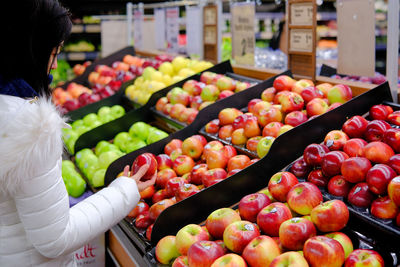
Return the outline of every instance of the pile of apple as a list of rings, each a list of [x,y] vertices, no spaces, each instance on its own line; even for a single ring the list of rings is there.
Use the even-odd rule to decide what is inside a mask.
[[[100,108],[97,113],[92,113],[88,114],[82,119],[77,120],[72,123],[70,128],[65,128],[62,130],[64,143],[65,143],[68,150],[73,154],[74,150],[75,143],[79,136],[88,131],[108,122],[116,119],[121,117],[125,114],[125,110],[122,106],[118,105],[113,105],[115,106],[109,107],[105,106]]]
[[[86,189],[86,183],[83,179],[81,175],[76,171],[75,166],[72,161],[68,160],[63,160],[62,163],[62,177],[66,187],[69,196],[76,198],[80,197],[85,191]]]
[[[236,149],[231,146],[224,146],[220,141],[212,141],[207,143],[206,139],[200,135],[194,135],[187,138],[183,141],[176,139],[171,140],[164,148],[164,153],[156,156],[150,153],[145,153],[137,157],[134,162],[132,168],[134,174],[142,164],[148,163],[150,167],[143,179],[149,179],[156,173],[156,179],[155,186],[151,186],[145,190],[141,192],[142,201],[136,206],[128,216],[130,218],[136,218],[135,223],[136,227],[147,230],[149,240],[152,224],[162,211],[166,208],[198,192],[203,189],[221,181],[245,168],[259,159],[251,159],[245,155],[237,155]]]
[[[200,77],[200,81],[193,80],[189,80],[183,84],[182,88],[176,87],[169,92],[166,97],[163,97],[158,100],[156,104],[156,110],[157,110],[172,118],[188,124],[192,123],[197,115],[198,111],[220,99],[233,95],[236,92],[242,91],[250,87],[252,85],[247,82],[243,82],[235,80],[227,76],[210,72],[203,72]]]
[[[170,85],[178,82],[189,76],[202,71],[212,66],[211,62],[193,60],[178,56],[170,62],[165,62],[160,65],[158,69],[151,67],[144,69],[142,76],[137,78],[134,83],[126,89],[126,96],[135,102],[144,105],[155,91],[156,92]]]
[[[129,132],[121,132],[114,137],[113,142],[103,141],[98,142],[94,150],[86,148],[76,152],[75,161],[78,167],[81,171],[88,179],[90,183],[93,187],[100,187],[104,185],[104,179],[107,168],[113,162],[126,154],[160,140],[168,136],[166,132],[162,131],[143,122],[136,122],[130,127]]]
[[[331,78],[344,80],[349,81],[357,81],[365,83],[369,83],[378,85],[383,83],[386,82],[386,78],[383,74],[379,73],[374,73],[376,74],[372,77],[362,76],[354,76],[356,75],[351,76],[347,76],[335,75],[331,76]]]
[[[83,74],[88,66],[89,66],[93,63],[91,61],[87,61],[82,64],[75,64],[73,68],[73,71],[76,76],[79,76]]]
[[[292,165],[291,170],[296,176],[305,178],[310,182],[320,187],[325,187],[332,196],[345,198],[353,206],[363,208],[373,216],[380,219],[395,220],[397,225],[400,226],[400,173],[400,154],[394,154],[400,152],[400,130],[392,127],[385,120],[394,121],[396,117],[400,120],[399,113],[395,114],[390,106],[376,105],[370,108],[369,117],[373,120],[369,121],[362,116],[353,116],[344,123],[341,130],[333,130],[326,135],[323,144],[311,144],[304,150],[303,157]]]
[[[156,247],[155,254],[157,261],[163,264],[170,264],[174,267],[181,266],[209,266],[214,267],[221,266],[250,267],[279,266],[333,266],[385,266],[382,257],[376,252],[372,250],[361,249],[353,250],[352,240],[344,233],[340,232],[347,224],[349,217],[348,207],[340,200],[334,200],[323,202],[322,192],[313,184],[306,182],[299,183],[296,177],[291,172],[279,172],[272,177],[267,188],[257,193],[251,194],[242,198],[238,206],[238,211],[228,208],[223,208],[216,210],[209,215],[204,226],[190,224],[179,230],[175,236],[166,236],[159,241]]]
[[[268,88],[262,92],[261,99],[256,98],[249,101],[247,108],[247,114],[235,108],[226,108],[219,113],[218,119],[213,120],[205,126],[205,131],[210,134],[218,134],[219,138],[230,142],[235,145],[244,146],[249,150],[257,154],[261,158],[267,154],[270,146],[276,137],[298,125],[303,123],[336,107],[352,98],[352,91],[347,85],[339,85],[333,86],[327,83],[321,84],[315,87],[312,81],[302,79],[297,82],[287,75],[281,75],[274,80],[273,87]]]

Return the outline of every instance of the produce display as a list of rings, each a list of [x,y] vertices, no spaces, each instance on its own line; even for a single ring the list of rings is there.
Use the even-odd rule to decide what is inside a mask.
[[[111,66],[101,65],[97,65],[94,70],[94,71],[89,74],[88,80],[91,85],[91,89],[85,87],[81,85],[74,83],[69,84],[66,90],[60,87],[55,89],[52,94],[53,102],[60,107],[61,112],[65,114],[66,113],[95,102],[97,102],[112,95],[121,88],[122,83],[133,79],[142,74],[144,68],[148,66],[157,67],[164,61],[170,60],[170,58],[166,56],[159,56],[154,59],[146,59],[130,55],[125,55],[122,61],[115,61]],[[82,67],[77,67],[76,71],[79,73],[83,71]]]
[[[93,187],[100,187],[104,185],[104,181],[105,173],[109,165],[117,159],[126,154],[150,144],[158,141],[168,136],[166,132],[162,131],[143,122],[136,122],[130,127],[129,132],[121,132],[115,136],[112,142],[104,141],[99,141],[94,149],[85,148],[76,153],[75,157],[75,161],[78,167],[81,171],[88,179],[90,183]]]
[[[188,80],[183,84],[182,88],[176,87],[169,92],[166,96],[159,99],[156,104],[156,110],[174,119],[184,123],[189,124],[193,122],[198,113],[198,111],[220,99],[230,96],[237,92],[243,91],[251,86],[251,84],[247,82],[242,82],[231,78],[225,75],[218,74],[211,72],[203,72],[200,77],[200,81],[192,80]]]
[[[272,176],[267,187],[259,192],[243,197],[239,203],[236,210],[229,208],[218,209],[211,213],[206,220],[204,226],[189,224],[180,229],[175,236],[170,235],[163,238],[158,242],[155,251],[155,257],[160,264],[172,264],[172,266],[252,266],[344,266],[384,266],[384,261],[381,255],[373,250],[354,247],[352,236],[346,234],[346,226],[349,219],[349,211],[345,203],[340,200],[332,200],[324,202],[321,191],[314,184],[307,182],[299,182],[293,173],[287,172],[279,172]]]
[[[199,192],[199,191],[223,180],[236,173],[257,161],[258,159],[251,159],[247,156],[238,154],[235,148],[231,146],[224,146],[220,141],[215,141],[207,142],[203,136],[199,135],[194,135],[183,140],[177,139],[171,140],[164,148],[164,154],[160,154],[156,156],[150,153],[145,153],[138,156],[133,163],[131,171],[134,173],[143,165],[147,163],[151,166],[143,179],[150,179],[154,173],[158,170],[155,186],[152,186],[141,192],[142,201],[134,208],[128,216],[131,219],[135,219],[134,223],[137,228],[142,229],[147,229],[147,237],[149,240],[152,225],[161,212],[169,206]]]
[[[380,73],[376,72],[378,73],[375,73],[374,77],[359,76],[355,76],[337,75],[338,74],[331,76],[331,78],[345,80],[352,81],[356,81],[373,84],[377,84],[378,85],[383,83],[386,82],[386,77]]]
[[[80,40],[80,41],[73,43],[69,43],[64,46],[63,50],[67,52],[91,52],[96,50],[96,47],[90,42],[86,40]]]
[[[205,126],[204,132],[241,148],[245,148],[252,153],[256,154],[261,158],[267,154],[272,143],[279,135],[293,128],[346,102],[352,98],[352,91],[348,86],[340,84],[334,86],[330,84],[326,83],[315,86],[312,81],[302,79],[297,81],[286,75],[281,75],[274,80],[273,87],[268,88],[263,91],[260,98],[250,100],[247,107],[242,111],[236,108],[227,108],[220,111],[218,118],[211,121]]]
[[[53,79],[50,85],[53,88],[62,84],[66,81],[71,79],[74,77],[74,73],[71,68],[67,61],[59,59],[57,61],[57,69],[50,70],[53,77]]]
[[[92,64],[92,62],[91,61],[87,61],[82,64],[75,64],[73,68],[73,71],[76,76],[82,75],[88,66]]]
[[[385,105],[373,105],[369,112],[369,120],[361,116],[353,116],[344,123],[341,130],[333,130],[326,135],[323,144],[310,144],[304,151],[303,157],[292,165],[291,170],[294,174],[324,189],[328,198],[342,198],[351,206],[357,208],[357,211],[367,213],[387,224],[389,220],[393,222],[393,227],[400,227],[400,176],[400,154],[395,154],[400,152],[400,130],[390,125],[400,125],[400,111],[393,111],[392,107]]]
[[[62,177],[65,184],[69,196],[76,198],[80,197],[85,192],[86,188],[86,183],[81,176],[75,169],[75,166],[73,162],[68,160],[63,160],[62,163]]]
[[[99,109],[97,113],[91,113],[87,115],[81,119],[75,121],[71,124],[71,128],[63,128],[62,133],[63,131],[63,139],[66,146],[70,153],[74,155],[74,149],[75,143],[79,136],[88,131],[108,122],[116,119],[121,117],[125,114],[125,110],[122,106],[118,105],[111,106],[113,107],[104,106]]]
[[[125,93],[128,98],[137,103],[142,105],[146,104],[153,93],[158,91],[185,78],[212,67],[210,62],[188,59],[181,56],[177,56],[170,62],[164,62],[158,66],[147,67],[143,71],[142,75],[135,80],[134,84],[128,87],[127,88]]]

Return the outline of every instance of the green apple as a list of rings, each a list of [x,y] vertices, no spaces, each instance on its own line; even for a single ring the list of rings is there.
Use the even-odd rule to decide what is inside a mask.
[[[101,151],[103,148],[104,147],[108,146],[110,143],[106,141],[102,140],[103,141],[98,142],[95,148],[95,153],[97,156],[101,154],[99,151]]]
[[[86,183],[80,175],[75,178],[70,180],[69,183],[69,187],[68,194],[71,196],[76,198],[79,197],[85,192],[86,188]]]
[[[118,134],[114,137],[114,139],[113,144],[117,146],[118,146],[121,151],[126,151],[126,145],[130,142],[132,138],[130,134],[127,132],[122,132]]]
[[[78,135],[79,136],[86,132],[90,130],[87,126],[83,125],[78,127],[75,129],[75,131]]]
[[[95,187],[99,187],[104,186],[104,181],[106,170],[107,169],[98,169],[94,174],[92,180],[92,186]]]
[[[102,168],[106,169],[110,164],[121,156],[121,154],[115,151],[109,151],[101,153],[98,159],[99,161],[99,167]]]
[[[154,72],[157,70],[152,67],[146,67],[143,71],[142,75],[145,80],[150,80],[153,73]]]
[[[93,125],[92,124],[93,122],[98,120],[97,114],[93,113],[90,113],[83,117],[83,123],[87,126]]]
[[[83,120],[79,119],[79,120],[74,121],[71,125],[74,130],[79,127],[84,125],[84,124]]]
[[[168,137],[168,134],[160,130],[156,130],[151,132],[150,133],[148,136],[147,141],[146,139],[147,144],[150,144],[158,141],[167,137]]]
[[[111,110],[111,108],[107,106],[104,106],[100,108],[97,113],[98,115],[98,117],[106,116],[106,115],[110,114]]]
[[[100,120],[96,120],[94,121],[93,121],[91,125],[88,126],[88,127],[90,130],[95,128],[103,124],[102,123]]]
[[[115,105],[111,107],[111,114],[114,118],[115,119],[123,116],[124,114],[125,116],[125,109],[120,105]]]
[[[94,155],[93,151],[90,149],[87,148],[83,149],[77,152],[75,156],[75,160],[79,167],[80,163],[81,165],[82,159],[83,159],[88,155]]]
[[[99,118],[102,123],[104,124],[113,120],[114,120],[113,114],[112,116],[110,113],[103,116],[100,116]]]
[[[65,144],[68,150],[71,154],[74,154],[75,145],[76,141],[78,138],[79,137],[72,137],[70,138],[69,138],[67,142]]]
[[[257,154],[260,159],[264,157],[269,151],[271,146],[275,139],[276,138],[274,138],[270,136],[266,136],[261,139],[260,140],[257,146]]]
[[[97,150],[96,148],[95,152],[96,156],[100,156],[102,153],[110,151],[120,151],[118,147],[116,145],[108,143],[108,144],[103,146],[99,149]]]
[[[83,157],[81,162],[78,166],[84,174],[86,173],[88,168],[92,166],[98,167],[99,165],[99,158],[92,154],[89,154]]]
[[[147,124],[143,122],[136,122],[131,126],[129,130],[129,134],[134,137],[136,137],[142,140],[146,140],[148,136],[149,132],[150,125]]]
[[[90,166],[87,168],[85,173],[84,173],[87,178],[88,178],[89,182],[91,182],[93,178],[94,174],[99,168],[99,166],[97,165],[93,166]]]
[[[138,138],[132,138],[129,143],[126,144],[126,152],[129,153],[133,151],[137,150],[143,147],[147,146],[147,144],[142,140]]]
[[[77,139],[79,135],[71,128],[63,128],[62,131],[62,137],[65,143],[71,138],[75,139],[75,140]]]

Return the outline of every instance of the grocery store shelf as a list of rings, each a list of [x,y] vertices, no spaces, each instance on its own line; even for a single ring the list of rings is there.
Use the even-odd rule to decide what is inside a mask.
[[[59,56],[59,59],[61,59],[69,61],[84,61],[88,60],[92,61],[96,59],[99,55],[99,52],[95,51],[93,52],[61,52]]]
[[[99,33],[101,32],[101,28],[100,24],[76,24],[72,26],[71,33]]]

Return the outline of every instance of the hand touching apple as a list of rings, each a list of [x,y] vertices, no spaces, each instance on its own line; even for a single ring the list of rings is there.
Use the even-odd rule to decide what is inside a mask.
[[[149,165],[146,164],[146,165],[141,166],[139,170],[134,174],[131,176],[130,177],[131,172],[128,170],[130,169],[129,165],[126,165],[123,172],[124,174],[124,176],[134,179],[136,181],[139,192],[140,192],[155,184],[156,179],[157,175],[157,170],[154,174],[150,180],[142,181],[141,180],[142,178],[146,173],[149,168]]]

